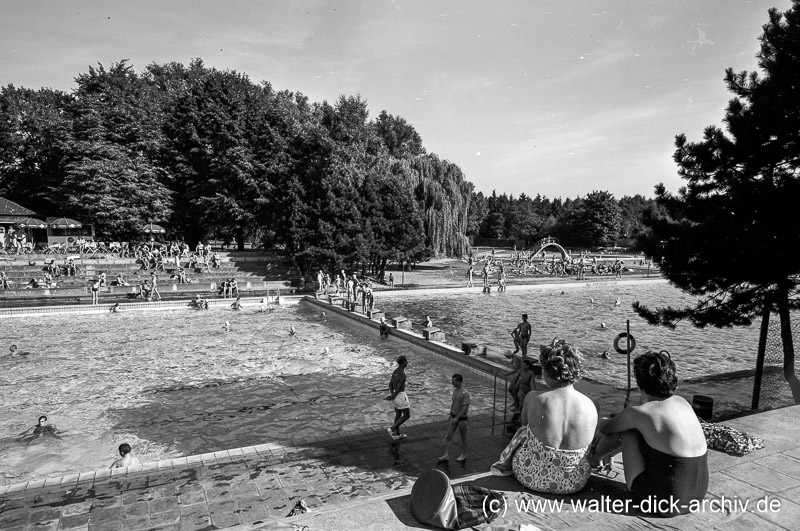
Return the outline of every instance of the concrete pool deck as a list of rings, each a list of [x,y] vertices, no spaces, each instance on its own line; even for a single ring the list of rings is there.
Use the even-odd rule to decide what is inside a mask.
[[[737,500],[748,503],[748,510],[706,511],[664,520],[604,511],[579,513],[570,510],[570,497],[540,496],[523,490],[513,478],[493,477],[486,471],[510,439],[489,415],[471,418],[470,447],[466,463],[436,464],[445,423],[425,423],[409,426],[404,442],[392,442],[381,429],[368,429],[336,439],[308,440],[291,445],[269,444],[176,459],[124,469],[103,470],[0,487],[0,529],[7,531],[50,530],[126,530],[293,529],[298,528],[340,530],[373,529],[393,530],[430,527],[418,524],[410,514],[409,495],[415,479],[424,471],[438,466],[455,481],[466,481],[504,492],[510,509],[494,523],[478,527],[485,530],[518,529],[521,523],[533,524],[539,529],[730,529],[799,529],[800,521],[800,407],[794,406],[731,420],[725,423],[764,439],[766,447],[742,458],[709,451],[710,485],[707,500]],[[574,500],[622,499],[625,485],[619,463],[608,476],[593,476],[585,489]],[[564,511],[517,512],[514,508],[519,502],[564,499]],[[313,512],[286,519],[293,505],[302,498]],[[603,402],[614,403],[611,394]]]

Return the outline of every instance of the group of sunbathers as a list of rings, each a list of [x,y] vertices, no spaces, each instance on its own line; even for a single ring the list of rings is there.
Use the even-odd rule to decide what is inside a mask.
[[[692,505],[705,497],[709,483],[706,439],[701,425],[691,405],[683,398],[675,394],[677,375],[676,365],[668,351],[649,351],[633,359],[633,369],[642,404],[625,408],[619,413],[600,418],[597,405],[591,398],[573,387],[582,375],[583,357],[576,347],[559,338],[540,346],[539,360],[544,386],[537,385],[527,351],[531,328],[524,314],[522,322],[511,332],[522,358],[510,354],[515,363],[516,403],[520,410],[520,427],[491,469],[493,475],[514,476],[525,487],[537,492],[561,495],[574,494],[585,487],[592,473],[611,469],[614,455],[622,453],[624,476],[634,508],[651,516],[671,516],[690,512]],[[20,435],[27,437],[56,434],[57,428],[45,424],[47,418],[42,416],[36,426]],[[187,305],[195,309],[208,309],[208,301],[198,296]],[[238,296],[232,308],[241,309]],[[290,336],[296,335],[292,326]]]
[[[649,507],[648,515],[669,516],[689,512],[692,503],[704,498],[709,482],[706,440],[700,423],[691,405],[683,398],[674,394],[677,384],[676,367],[668,351],[648,352],[635,358],[633,368],[643,403],[606,418],[599,418],[594,401],[573,387],[582,373],[582,357],[577,348],[557,337],[548,345],[541,345],[539,358],[545,387],[534,385],[524,396],[520,419],[521,426],[492,469],[494,475],[514,475],[525,487],[538,492],[565,495],[582,490],[593,471],[610,470],[613,455],[622,452],[625,480],[635,507]],[[646,499],[652,503],[645,505],[639,503]]]

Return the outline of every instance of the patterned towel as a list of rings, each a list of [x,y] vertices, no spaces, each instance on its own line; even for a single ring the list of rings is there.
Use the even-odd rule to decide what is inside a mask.
[[[478,486],[463,484],[452,486],[452,490],[456,501],[458,516],[455,529],[463,529],[485,523],[490,523],[500,514],[492,511],[486,512],[485,507],[493,500],[497,500],[501,503],[488,506],[502,506],[503,502],[503,497],[502,493]]]
[[[516,432],[512,439],[503,451],[498,461],[491,465],[490,470],[493,475],[504,476],[509,476],[513,474],[512,468],[513,458],[516,451],[527,439],[527,426],[521,426]]]
[[[761,438],[751,436],[741,431],[726,425],[706,422],[700,419],[701,425],[706,438],[708,447],[714,449],[733,455],[746,455],[757,449],[765,448],[765,444]]]

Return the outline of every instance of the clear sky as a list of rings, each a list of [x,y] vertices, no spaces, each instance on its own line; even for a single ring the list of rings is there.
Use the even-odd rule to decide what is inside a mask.
[[[379,0],[299,1],[91,0],[87,1],[3,0],[0,18],[0,83],[37,89],[43,86],[72,91],[76,75],[101,62],[104,66],[127,58],[138,72],[149,64],[201,58],[207,66],[239,71],[255,82],[268,81],[275,89],[301,92],[314,101],[334,101],[340,94],[363,96],[374,118],[382,110],[405,119],[417,129],[427,150],[460,166],[477,191],[576,198],[594,190],[608,190],[617,197],[636,194],[652,196],[654,185],[663,181],[671,192],[681,186],[672,157],[674,135],[685,132],[690,140],[699,140],[706,125],[719,125],[730,96],[723,83],[724,69],[755,70],[760,31],[772,6],[784,11],[792,6],[790,0],[674,0],[670,1],[562,0]]]

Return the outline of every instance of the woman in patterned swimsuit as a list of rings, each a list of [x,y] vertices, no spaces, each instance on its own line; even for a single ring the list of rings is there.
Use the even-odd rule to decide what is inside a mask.
[[[558,494],[570,494],[583,489],[590,475],[591,468],[586,456],[594,436],[598,418],[597,411],[591,399],[573,388],[573,384],[580,378],[582,358],[578,350],[557,337],[550,345],[541,347],[540,361],[546,388],[531,391],[525,398],[521,416],[522,427],[510,444],[502,454],[499,462],[492,466],[494,474],[510,475],[507,464],[510,459],[514,476],[527,488],[539,492]]]

